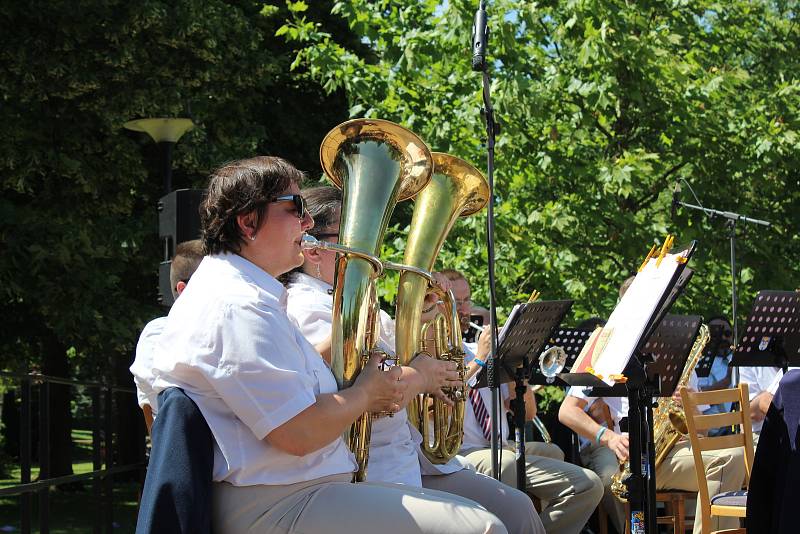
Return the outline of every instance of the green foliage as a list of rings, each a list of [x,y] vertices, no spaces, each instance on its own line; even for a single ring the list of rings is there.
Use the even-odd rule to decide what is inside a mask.
[[[575,320],[610,313],[619,284],[637,268],[650,246],[672,231],[681,243],[697,238],[701,245],[692,265],[698,272],[677,309],[710,315],[730,311],[728,238],[722,222],[683,209],[676,221],[669,221],[670,185],[678,178],[691,183],[698,202],[685,191],[684,200],[772,221],[773,228],[740,228],[739,260],[743,266],[741,300],[748,305],[757,288],[796,288],[798,276],[800,189],[798,185],[798,47],[797,2],[765,0],[638,2],[582,0],[530,2],[498,0],[489,3],[492,100],[502,126],[496,157],[496,266],[501,313],[538,288],[545,298],[574,298]],[[351,116],[380,117],[399,122],[421,135],[433,149],[452,153],[482,167],[485,160],[479,74],[470,70],[470,38],[474,1],[338,1],[333,9],[370,49],[368,54],[348,46],[303,13],[302,3],[289,3],[293,18],[277,34],[301,46],[293,64],[329,91],[345,90]],[[438,265],[458,268],[470,275],[476,302],[487,302],[484,216],[474,216],[459,223],[444,246]],[[400,256],[409,209],[400,207],[383,250],[392,260]]]
[[[0,304],[5,326],[0,341],[1,366],[24,367],[27,355],[37,361],[45,337],[57,338],[63,347],[71,347],[71,367],[91,376],[109,358],[127,358],[145,321],[164,312],[156,306],[157,266],[163,255],[158,239],[156,201],[163,194],[161,153],[148,136],[123,130],[123,122],[140,117],[190,116],[197,125],[174,147],[174,187],[201,187],[210,170],[227,160],[263,153],[283,156],[315,174],[319,171],[315,146],[331,124],[346,116],[340,95],[325,96],[318,86],[288,71],[295,54],[291,47],[273,36],[289,12],[283,6],[245,0],[198,0],[123,2],[90,1],[53,3],[7,2],[0,7],[0,136],[3,140],[0,159]],[[331,6],[321,3],[307,15],[324,20]],[[330,27],[346,43],[346,26],[334,20]]]
[[[560,406],[565,396],[565,391],[563,388],[555,386],[545,386],[536,393],[537,408],[540,413],[546,413],[557,414]]]

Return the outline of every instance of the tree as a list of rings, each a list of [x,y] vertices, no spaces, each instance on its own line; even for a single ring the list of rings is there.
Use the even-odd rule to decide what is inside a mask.
[[[190,116],[198,126],[175,146],[175,187],[201,187],[210,170],[226,161],[262,152],[286,157],[317,174],[316,145],[328,127],[346,114],[340,94],[325,95],[318,86],[288,72],[295,52],[274,35],[288,11],[256,1],[148,0],[142,2],[4,3],[0,10],[0,95],[0,136],[4,141],[0,154],[0,305],[6,327],[0,337],[0,357],[5,367],[23,371],[30,367],[56,376],[111,377],[132,385],[127,370],[138,335],[147,320],[164,312],[155,305],[156,271],[161,252],[156,233],[156,201],[162,195],[158,149],[147,137],[123,130],[122,123],[133,118],[159,116]],[[70,473],[70,389],[56,385],[51,394],[52,475]],[[334,20],[327,28],[348,43],[346,25]],[[132,430],[132,425],[120,424],[119,432]],[[127,405],[139,417],[129,395]]]
[[[610,313],[619,284],[637,268],[650,246],[671,230],[681,243],[696,238],[701,246],[691,265],[698,271],[676,309],[710,315],[730,312],[727,235],[719,221],[708,221],[696,212],[681,212],[674,222],[669,220],[670,184],[684,179],[704,205],[770,220],[776,224],[769,230],[750,228],[739,242],[743,302],[749,303],[758,288],[794,288],[798,277],[798,175],[798,47],[797,2],[764,0],[643,2],[585,0],[530,2],[497,0],[489,4],[492,98],[503,129],[497,144],[497,265],[499,301],[505,310],[536,288],[547,298],[575,298],[575,319]],[[338,1],[333,9],[373,51],[369,56],[349,48],[304,14],[304,2],[288,2],[295,18],[278,32],[292,42],[305,44],[294,62],[328,90],[345,89],[352,116],[381,117],[399,122],[421,135],[433,149],[450,152],[484,168],[483,129],[480,116],[480,77],[470,70],[470,34],[474,1]],[[483,217],[473,217],[458,226],[444,247],[439,264],[456,267],[471,275],[477,300],[486,302]],[[401,207],[384,252],[398,258],[409,208]]]

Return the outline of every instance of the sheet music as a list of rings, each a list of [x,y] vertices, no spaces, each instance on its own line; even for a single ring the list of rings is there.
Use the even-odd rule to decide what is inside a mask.
[[[519,303],[514,305],[514,306],[498,335],[498,347],[502,344],[510,325],[513,324],[515,316],[519,313],[521,306]]]
[[[604,383],[611,385],[615,382],[609,376],[621,374],[640,340],[649,321],[670,285],[677,270],[684,260],[688,251],[682,251],[677,253],[665,255],[657,267],[658,259],[653,257],[636,276],[633,282],[612,313],[602,331],[587,342],[587,355],[581,361],[580,372],[590,365],[596,373],[602,375]]]

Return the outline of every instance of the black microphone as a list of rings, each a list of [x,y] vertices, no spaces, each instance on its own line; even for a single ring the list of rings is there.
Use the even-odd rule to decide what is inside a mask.
[[[485,0],[481,0],[478,9],[476,13],[472,30],[472,48],[473,52],[472,61],[472,71],[484,71],[486,67],[485,63],[486,55],[486,45],[488,38],[487,16],[485,8]]]
[[[679,197],[680,199],[681,187],[680,182],[676,180],[674,187],[672,196],[671,211],[670,218],[673,219],[676,215],[677,209],[680,204]]]

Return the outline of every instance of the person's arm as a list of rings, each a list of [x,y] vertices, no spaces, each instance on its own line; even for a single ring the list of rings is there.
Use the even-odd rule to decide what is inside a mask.
[[[324,340],[315,345],[315,348],[326,362],[331,366],[332,335],[328,335]]]
[[[142,407],[144,417],[147,431],[148,435],[152,435],[152,427],[154,419],[153,414],[152,407],[148,404],[144,404]]]
[[[481,333],[478,340],[476,353],[474,358],[466,365],[465,372],[465,380],[468,381],[483,368],[485,367],[491,348],[491,332],[489,327],[487,325]]]
[[[588,414],[592,419],[600,425],[612,429],[614,428],[614,422],[611,416],[610,409],[607,403],[602,398],[598,398],[589,406]]]
[[[273,430],[264,438],[269,444],[289,454],[303,456],[320,449],[338,439],[346,428],[361,415],[366,412],[398,412],[408,383],[401,380],[401,370],[395,367],[387,371],[379,370],[380,358],[374,355],[361,372],[352,387],[338,392],[318,395],[315,403]]]
[[[429,393],[449,404],[453,404],[451,400],[446,396],[442,390],[447,387],[459,387],[462,383],[455,362],[439,360],[426,355],[422,354],[417,356],[411,361],[410,366],[401,366],[403,380],[408,382],[408,388],[404,400],[406,404],[412,397],[420,393]]]
[[[611,428],[601,431],[602,426],[592,419],[584,410],[588,402],[583,399],[568,395],[563,401],[559,411],[559,421],[580,435],[591,441],[609,447],[622,462],[628,458],[628,438],[614,432]],[[596,441],[598,434],[600,439]]]
[[[728,367],[725,375],[719,380],[715,382],[709,386],[704,389],[706,390],[713,390],[724,389],[729,387],[731,383],[732,373],[732,367]]]
[[[751,420],[758,422],[759,421],[763,421],[773,399],[773,395],[767,391],[765,389],[750,401],[750,414]]]

